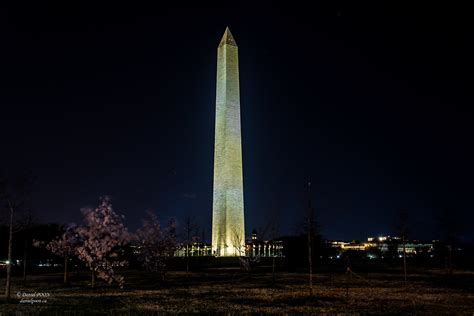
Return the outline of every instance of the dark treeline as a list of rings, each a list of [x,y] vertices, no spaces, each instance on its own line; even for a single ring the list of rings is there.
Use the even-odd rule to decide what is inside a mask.
[[[398,243],[389,244],[389,249],[381,258],[379,250],[375,248],[367,251],[349,250],[341,251],[331,246],[327,240],[318,235],[313,244],[313,259],[315,271],[339,269],[348,265],[355,266],[359,269],[372,269],[375,265],[392,266],[400,266],[403,262],[397,249],[400,244]],[[449,253],[449,247],[452,247],[452,260],[454,268],[459,269],[474,269],[474,242],[461,242],[459,241],[452,245],[442,241],[437,241],[433,243],[433,250],[429,252],[420,252],[415,255],[410,255],[407,259],[411,267],[443,268],[447,268],[447,260]],[[308,259],[307,244],[307,235],[294,235],[279,238],[283,241],[283,268],[288,271],[295,271],[306,272]],[[374,253],[378,254],[377,258],[370,258],[367,253]]]
[[[64,233],[65,226],[54,223],[49,224],[35,224],[28,228],[15,233],[12,250],[12,266],[14,275],[20,275],[23,271],[23,259],[26,251],[26,264],[27,274],[62,270],[63,259],[45,248],[44,245]],[[330,270],[343,271],[348,264],[360,271],[374,268],[378,265],[400,266],[402,260],[397,251],[398,244],[393,244],[383,258],[372,259],[367,256],[367,251],[347,250],[343,252],[331,246],[329,242],[320,235],[315,235],[313,240],[312,251],[315,272]],[[433,251],[426,253],[421,252],[414,256],[408,257],[409,267],[419,267],[446,268],[450,246],[454,269],[474,269],[474,243],[458,242],[452,245],[442,241],[433,243]],[[283,257],[275,259],[278,271],[299,272],[306,272],[308,263],[308,240],[305,234],[300,235],[284,236],[275,239],[281,240],[283,245]],[[229,264],[238,266],[238,261],[233,260],[217,262],[214,257],[193,257],[187,258],[175,257],[170,264],[169,269],[186,270],[188,265],[193,269],[197,269]],[[121,252],[128,263],[126,269],[143,269],[142,265],[137,259],[129,246],[124,246]],[[3,241],[0,245],[0,260],[4,263],[6,259],[8,244]],[[79,260],[72,257],[72,268],[78,270],[86,270],[86,266]],[[0,224],[0,240],[6,241],[8,236],[8,226]],[[266,266],[271,265],[271,258],[261,258],[257,266]],[[35,241],[42,241],[42,246],[35,246]],[[378,249],[372,249],[368,252],[377,254]],[[183,244],[187,241],[183,239]]]

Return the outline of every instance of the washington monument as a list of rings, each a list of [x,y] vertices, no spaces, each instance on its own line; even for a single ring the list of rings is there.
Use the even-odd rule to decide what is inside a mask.
[[[245,256],[245,236],[243,190],[242,152],[241,137],[240,103],[239,88],[238,48],[229,28],[226,29],[217,50],[216,110],[215,133],[213,204],[212,235],[212,249],[214,254],[218,256]]]

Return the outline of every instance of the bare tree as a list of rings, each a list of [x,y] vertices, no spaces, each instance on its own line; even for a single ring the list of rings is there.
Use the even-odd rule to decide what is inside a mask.
[[[19,221],[19,225],[21,228],[23,232],[23,237],[24,241],[23,246],[23,258],[22,262],[23,266],[23,281],[26,285],[26,278],[27,256],[29,247],[31,244],[31,230],[34,226],[37,221],[34,217],[30,209],[28,209],[25,215]]]
[[[64,271],[63,280],[64,284],[67,284],[68,263],[68,259],[75,254],[75,249],[80,245],[81,241],[76,234],[76,230],[77,228],[75,224],[71,224],[66,228],[64,233],[59,237],[49,242],[46,246],[46,248],[55,254],[64,258]]]
[[[408,231],[408,212],[405,210],[400,210],[398,217],[397,233],[401,239],[402,243],[403,265],[403,269],[404,281],[406,284],[407,280],[407,272],[406,251],[406,246]]]
[[[307,244],[308,264],[309,292],[310,296],[314,295],[313,294],[313,260],[315,253],[314,251],[315,247],[315,242],[321,239],[319,232],[320,228],[316,220],[315,210],[312,204],[311,197],[311,182],[308,181],[304,196],[306,196],[304,210],[305,210],[304,214],[301,219],[297,221],[294,230],[295,234],[296,234],[307,239]]]
[[[202,227],[200,233],[200,240],[203,246],[204,246],[201,250],[201,254],[207,256],[208,254],[206,250],[205,244],[207,235],[208,228],[204,227]],[[211,235],[210,232],[209,235]]]
[[[277,254],[276,249],[275,250],[276,245],[275,240],[278,236],[280,228],[279,225],[279,214],[277,210],[275,208],[274,216],[272,216],[271,225],[269,233],[270,233],[270,238],[272,242],[273,249],[272,258],[272,282],[274,285],[275,281],[275,270]]]
[[[265,224],[266,225],[259,229],[259,237],[264,240],[268,239],[271,244],[273,248],[273,252],[268,251],[272,258],[272,283],[275,284],[275,271],[277,254],[275,251],[275,245],[276,247],[275,241],[278,236],[280,229],[279,221],[280,217],[279,209],[277,205],[268,209],[267,219]]]
[[[313,264],[312,260],[313,252],[312,250],[313,246],[313,237],[315,232],[314,215],[314,209],[311,203],[311,184],[312,183],[308,182],[308,197],[307,220],[307,225],[308,247],[308,252],[309,274],[309,282],[310,296],[313,296]]]
[[[11,280],[11,276],[12,254],[13,233],[13,229],[14,208],[9,199],[8,202],[8,207],[10,211],[9,230],[8,248],[7,263],[7,270],[6,283],[5,296],[8,301],[10,298]]]
[[[465,223],[460,222],[455,210],[443,208],[436,218],[437,220],[438,231],[440,232],[441,241],[445,248],[445,261],[446,271],[449,275],[453,275],[453,249],[458,240],[458,236],[459,232],[463,230]]]
[[[165,281],[167,268],[167,263],[174,255],[177,248],[176,233],[176,222],[174,219],[170,219],[167,226],[161,226],[157,216],[151,212],[147,212],[148,218],[149,219],[143,220],[143,226],[135,233],[135,241],[140,250],[138,259],[139,259],[148,271],[156,272],[161,271],[162,275],[162,280]]]
[[[14,220],[15,214],[23,211],[29,208],[29,204],[31,195],[32,176],[26,173],[14,176],[6,173],[0,175],[0,208],[7,210],[8,215],[9,234],[8,241],[7,272],[5,290],[5,296],[8,301],[11,295],[11,280],[12,258],[13,237],[14,231],[20,231],[23,227],[18,227],[14,228],[15,222]]]
[[[184,225],[185,243],[186,269],[186,275],[188,275],[189,269],[189,248],[191,241],[194,236],[198,234],[199,228],[199,226],[194,216],[189,215],[184,218]]]
[[[234,230],[232,233],[232,246],[235,250],[235,252],[238,256],[243,257],[247,256],[246,255],[245,250],[245,236],[241,236],[243,235],[238,230]]]
[[[247,256],[245,246],[245,237],[238,230],[234,230],[232,234],[232,241],[231,239],[232,246],[235,250],[235,252],[239,257],[239,262],[242,269],[248,273],[248,278],[251,278],[251,274],[253,269],[255,265],[259,263],[260,259],[260,256]]]

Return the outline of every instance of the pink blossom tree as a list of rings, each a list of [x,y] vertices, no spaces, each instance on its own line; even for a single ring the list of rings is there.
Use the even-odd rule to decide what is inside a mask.
[[[76,233],[81,242],[75,249],[79,259],[83,261],[90,269],[92,273],[92,287],[94,287],[95,280],[95,276],[109,282],[107,283],[117,282],[122,289],[124,282],[123,276],[116,274],[113,268],[126,265],[128,261],[120,260],[117,250],[119,246],[124,246],[130,239],[130,235],[122,222],[122,217],[114,213],[109,197],[103,197],[100,204],[95,210],[89,209],[83,209],[85,225],[77,228]]]
[[[161,271],[163,280],[165,280],[168,262],[174,255],[177,248],[176,229],[176,222],[173,218],[169,221],[166,227],[161,226],[156,215],[151,212],[148,212],[148,219],[143,220],[143,226],[135,233],[135,242],[139,249],[138,259],[148,271],[156,272]]]

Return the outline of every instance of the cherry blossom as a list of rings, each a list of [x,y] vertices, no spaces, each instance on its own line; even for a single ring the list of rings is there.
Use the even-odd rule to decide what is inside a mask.
[[[89,267],[92,272],[92,286],[94,286],[94,275],[110,283],[117,282],[121,288],[124,284],[124,280],[123,276],[115,274],[114,268],[126,265],[127,261],[121,260],[117,250],[129,242],[130,236],[127,229],[122,222],[122,217],[115,213],[108,197],[103,197],[100,204],[96,209],[82,209],[85,225],[76,228],[76,236],[82,241],[75,249],[78,258],[84,262]]]

